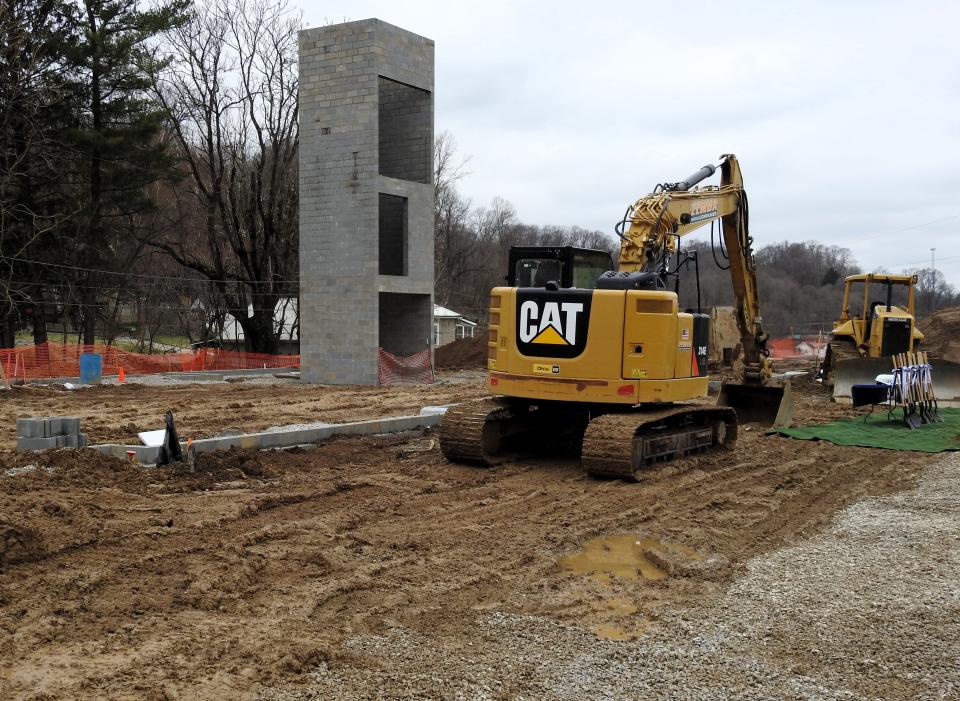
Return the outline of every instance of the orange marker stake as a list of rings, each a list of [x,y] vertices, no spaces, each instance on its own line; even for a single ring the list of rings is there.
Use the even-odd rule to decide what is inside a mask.
[[[118,376],[119,383],[124,383],[125,381],[125,372],[123,366],[119,367],[119,378]]]

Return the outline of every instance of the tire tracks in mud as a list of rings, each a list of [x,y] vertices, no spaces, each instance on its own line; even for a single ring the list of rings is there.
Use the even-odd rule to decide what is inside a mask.
[[[400,626],[454,638],[482,611],[534,612],[590,625],[615,619],[639,627],[656,624],[657,611],[714,596],[746,559],[808,533],[856,497],[905,488],[924,459],[903,460],[903,454],[806,443],[748,433],[734,451],[696,457],[661,469],[641,484],[588,479],[572,459],[544,458],[483,470],[446,463],[435,446],[429,451],[407,436],[337,439],[310,451],[258,454],[264,478],[239,482],[159,471],[151,475],[159,490],[128,495],[123,484],[70,492],[69,485],[44,486],[42,478],[16,494],[25,514],[32,502],[89,500],[110,517],[100,531],[90,519],[79,522],[75,546],[7,569],[0,576],[0,690],[16,696],[28,685],[53,695],[94,698],[106,695],[188,694],[199,699],[250,695],[259,685],[296,675],[335,653],[342,636]],[[611,533],[642,533],[707,554],[720,552],[730,564],[718,581],[671,575],[667,580],[596,583],[560,570],[556,559],[594,536]],[[252,457],[225,455],[214,467],[227,474]],[[618,599],[637,609],[624,616],[609,608]],[[25,663],[34,668],[29,679],[16,674]],[[171,528],[149,524],[172,517]],[[64,665],[65,650],[80,662]],[[42,533],[44,520],[29,523]]]

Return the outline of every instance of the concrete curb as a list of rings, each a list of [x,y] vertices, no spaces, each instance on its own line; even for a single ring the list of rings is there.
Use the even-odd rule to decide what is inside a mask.
[[[367,435],[402,432],[437,426],[443,418],[441,413],[424,415],[405,416],[320,426],[313,428],[296,428],[197,440],[192,443],[196,452],[201,453],[233,448],[252,449],[283,448],[315,443],[337,435]],[[140,464],[156,464],[160,448],[137,445],[104,444],[91,447],[105,454],[125,459],[128,451],[135,451]]]

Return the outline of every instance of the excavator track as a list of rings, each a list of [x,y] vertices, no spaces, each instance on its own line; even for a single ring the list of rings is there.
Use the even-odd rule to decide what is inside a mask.
[[[728,448],[735,442],[737,434],[737,413],[729,407],[707,407],[673,406],[672,407],[602,415],[590,421],[584,435],[581,457],[583,469],[591,476],[639,481],[647,475],[652,465],[694,453],[703,452],[719,447]]]
[[[449,409],[441,422],[439,440],[442,453],[450,462],[465,463],[486,467],[498,464],[518,455],[512,452],[501,452],[505,439],[519,432],[518,424],[529,412],[501,400],[487,399],[480,401],[464,403]]]

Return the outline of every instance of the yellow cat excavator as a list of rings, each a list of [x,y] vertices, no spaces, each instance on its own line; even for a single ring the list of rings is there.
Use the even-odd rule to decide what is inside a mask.
[[[440,426],[440,449],[449,460],[488,466],[562,444],[579,446],[583,468],[592,475],[639,480],[650,465],[688,454],[733,445],[740,422],[780,426],[789,424],[793,412],[789,384],[774,384],[761,320],[750,236],[748,203],[736,157],[725,155],[719,166],[707,165],[682,181],[657,185],[653,192],[635,201],[616,228],[621,241],[617,271],[608,252],[567,247],[519,247],[510,250],[507,285],[491,291],[488,348],[488,387],[493,397],[452,407]],[[723,384],[717,404],[685,403],[708,396],[709,316],[698,311],[680,311],[678,296],[680,277],[695,270],[699,297],[698,264],[695,253],[681,253],[680,237],[719,221],[734,290],[743,355],[741,383]],[[720,168],[721,185],[695,187]]]

